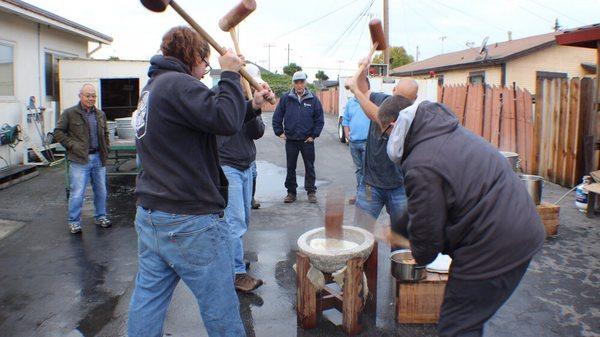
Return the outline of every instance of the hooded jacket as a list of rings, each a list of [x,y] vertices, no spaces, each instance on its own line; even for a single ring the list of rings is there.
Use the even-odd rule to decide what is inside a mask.
[[[468,280],[487,279],[500,275],[528,261],[542,247],[545,237],[545,231],[534,204],[523,185],[506,160],[492,145],[461,126],[453,113],[444,105],[425,101],[418,106],[414,119],[406,137],[402,162],[402,169],[405,175],[405,185],[408,198],[408,220],[407,233],[416,262],[423,265],[433,262],[439,252],[452,256],[453,260],[450,273],[455,278]]]
[[[231,137],[221,136],[218,137],[219,151],[220,161],[221,165],[226,165],[241,170],[247,170],[256,159],[256,147],[254,141],[260,139],[264,135],[265,125],[261,117],[259,116],[244,123],[241,132]]]
[[[190,69],[180,61],[174,58],[157,55],[152,58],[148,75],[151,79],[141,92],[136,119],[136,146],[141,162],[142,170],[137,179],[136,188],[137,204],[146,208],[177,214],[213,214],[222,212],[226,206],[228,182],[220,166],[216,135],[232,136],[240,131],[247,114],[254,117],[252,109],[248,110],[240,83],[240,75],[234,72],[224,71],[218,84],[220,91],[216,94],[190,74]]]
[[[278,136],[285,133],[286,138],[290,140],[305,140],[310,137],[316,138],[320,136],[322,130],[324,125],[324,119],[322,106],[318,98],[311,93],[307,88],[304,94],[300,99],[296,94],[293,89],[282,95],[273,115],[272,122],[274,133]]]

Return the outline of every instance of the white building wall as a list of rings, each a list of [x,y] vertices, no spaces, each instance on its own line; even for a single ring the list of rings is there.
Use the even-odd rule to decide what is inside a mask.
[[[7,146],[0,146],[0,155],[13,165],[23,163],[26,155],[26,146],[39,146],[42,142],[33,124],[27,124],[25,117],[26,109],[30,96],[36,96],[37,104],[47,108],[43,125],[45,133],[53,131],[56,120],[55,102],[46,101],[45,92],[44,62],[45,52],[51,52],[73,57],[85,57],[88,49],[88,42],[84,38],[29,21],[21,17],[0,11],[0,43],[7,44],[13,46],[14,92],[13,96],[0,97],[0,125],[7,123],[11,125],[19,124],[23,127],[27,141],[18,145],[15,152]],[[0,167],[4,165],[0,160]]]
[[[79,59],[75,60],[59,60],[60,104],[61,108],[64,109],[77,104],[79,91],[83,84],[89,83],[95,86],[98,94],[97,106],[101,109],[101,90],[100,79],[139,78],[139,91],[146,85],[148,79],[147,74],[149,66],[149,61],[109,60],[86,60]]]

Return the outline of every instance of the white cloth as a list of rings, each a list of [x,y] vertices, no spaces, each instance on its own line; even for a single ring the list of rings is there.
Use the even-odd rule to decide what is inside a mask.
[[[415,117],[416,112],[420,103],[415,103],[408,107],[400,111],[398,118],[390,134],[387,145],[387,153],[391,161],[397,164],[400,164],[403,155],[406,136]]]

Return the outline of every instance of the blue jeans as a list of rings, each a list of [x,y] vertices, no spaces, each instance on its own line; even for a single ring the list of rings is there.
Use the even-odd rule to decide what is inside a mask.
[[[241,274],[246,272],[244,260],[243,236],[247,231],[250,219],[252,195],[252,167],[242,171],[229,166],[221,166],[229,182],[228,193],[228,203],[225,212],[225,219],[229,230],[232,250],[232,257],[234,265],[234,270],[236,274]]]
[[[135,287],[130,304],[128,322],[128,337],[162,337],[165,318],[173,292],[180,279],[187,285],[197,299],[202,319],[209,336],[246,336],[239,312],[239,303],[234,286],[234,276],[231,262],[229,241],[224,221],[217,215],[181,215],[149,210],[137,206],[135,225],[138,236],[138,270]]]
[[[357,192],[362,181],[364,175],[363,171],[363,167],[365,156],[366,144],[366,140],[361,141],[351,141],[349,144],[351,155],[354,163],[356,167],[356,171],[355,171],[357,182]]]
[[[407,206],[407,199],[404,187],[400,187],[395,189],[383,189],[367,185],[363,180],[359,187],[356,204],[355,222],[359,225],[368,225],[377,220],[383,207],[385,206],[387,212],[392,219],[398,219],[406,212]]]
[[[106,202],[107,196],[106,169],[102,164],[99,153],[89,155],[87,164],[81,164],[73,162],[69,162],[69,170],[70,192],[68,207],[68,219],[69,223],[74,223],[81,224],[81,212],[84,200],[85,193],[88,182],[91,178],[91,183],[94,195],[95,218],[106,217]]]

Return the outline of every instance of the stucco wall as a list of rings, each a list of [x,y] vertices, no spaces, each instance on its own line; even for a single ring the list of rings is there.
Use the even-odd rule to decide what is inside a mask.
[[[100,60],[59,60],[59,73],[61,105],[62,109],[72,106],[78,102],[78,94],[79,90],[83,84],[88,83],[93,84],[96,88],[99,98],[101,95],[100,79],[139,78],[139,91],[144,87],[148,80],[147,73],[150,62],[144,61],[138,61],[120,60],[116,61]],[[98,99],[98,107],[102,108],[100,99]]]
[[[55,125],[56,114],[54,102],[46,101],[45,93],[44,60],[45,51],[73,57],[86,57],[88,42],[83,38],[32,22],[18,16],[0,12],[0,43],[13,46],[14,74],[14,96],[8,96],[0,97],[0,125],[6,123],[13,125],[18,124],[22,125],[29,137],[29,142],[34,145],[42,144],[34,125],[27,124],[25,119],[26,107],[30,96],[35,96],[38,104],[46,107],[47,109],[44,115],[44,132],[51,132]],[[10,164],[22,163],[25,155],[25,146],[22,142],[14,151],[7,146],[0,146],[0,156],[10,160]],[[0,168],[5,163],[0,161]]]
[[[507,63],[506,67],[507,77],[507,85],[515,81],[517,86],[527,89],[532,93],[535,93],[536,72],[538,71],[567,73],[568,78],[585,76],[586,74],[581,66],[583,62],[595,63],[596,52],[594,49],[573,47],[556,45],[537,52],[513,60]]]
[[[468,82],[469,73],[474,72],[485,71],[485,83],[492,85],[500,85],[501,81],[501,72],[500,67],[496,66],[497,67],[487,67],[466,69],[443,72],[437,74],[444,74],[444,85],[455,84],[467,84]]]

